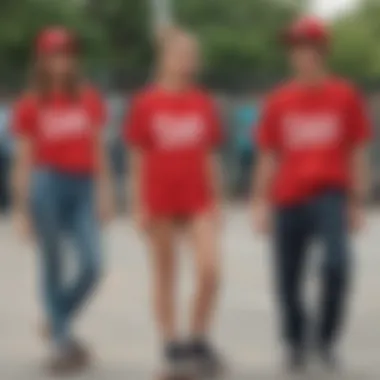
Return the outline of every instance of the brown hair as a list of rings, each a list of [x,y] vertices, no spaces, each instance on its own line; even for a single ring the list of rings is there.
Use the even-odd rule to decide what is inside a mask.
[[[50,74],[46,66],[44,58],[37,58],[32,67],[30,72],[29,83],[29,88],[31,93],[35,94],[38,98],[43,100],[49,97],[52,89],[52,79]],[[79,70],[76,66],[69,72],[68,72],[63,81],[63,91],[75,100],[80,94],[81,90],[83,86],[83,79]]]

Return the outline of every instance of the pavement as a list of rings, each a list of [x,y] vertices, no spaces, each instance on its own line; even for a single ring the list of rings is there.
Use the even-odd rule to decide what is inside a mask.
[[[76,328],[81,337],[95,349],[97,359],[93,369],[74,380],[152,380],[159,365],[158,341],[151,313],[149,274],[149,257],[141,237],[133,228],[130,221],[120,219],[107,229],[104,238],[104,257],[106,272],[102,285],[93,301],[80,318]],[[267,239],[253,235],[245,209],[237,206],[227,207],[222,246],[224,262],[224,284],[215,323],[215,338],[231,369],[227,380],[274,380],[286,378],[281,366],[282,352],[278,336],[276,308],[272,287],[271,259]],[[43,319],[39,306],[38,289],[38,256],[34,252],[33,244],[27,244],[16,237],[9,222],[3,219],[0,224],[0,380],[49,380],[40,368],[47,354],[45,342],[39,337],[38,331]],[[370,212],[366,229],[354,240],[356,272],[350,319],[342,345],[342,357],[344,364],[340,380],[380,380],[380,213]],[[183,243],[179,250],[181,278],[179,285],[179,307],[183,322],[183,331],[186,335],[186,318],[192,292],[191,253]],[[306,292],[311,303],[316,298],[318,286],[320,249],[316,246],[310,262],[310,274]],[[320,380],[331,378],[314,368],[304,378]]]

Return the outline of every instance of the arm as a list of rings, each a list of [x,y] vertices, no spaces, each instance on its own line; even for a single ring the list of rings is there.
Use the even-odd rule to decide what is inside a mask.
[[[252,178],[252,199],[254,203],[269,203],[268,197],[276,169],[276,160],[274,152],[265,150],[267,151],[263,151],[259,154],[257,166],[253,171]]]
[[[349,196],[348,211],[349,224],[352,230],[355,231],[359,230],[363,227],[365,218],[365,204],[368,199],[370,184],[370,168],[367,150],[365,144],[359,145],[352,150],[350,162],[351,181],[351,187]]]
[[[348,122],[351,147],[349,161],[350,159],[351,189],[351,199],[360,203],[364,202],[368,197],[370,181],[370,174],[369,161],[367,149],[372,134],[371,125],[366,107],[366,103],[359,91],[353,90],[350,97],[348,108]]]
[[[370,169],[368,153],[367,146],[365,144],[357,146],[353,150],[351,156],[351,175],[352,181],[351,194],[351,198],[353,202],[362,204],[366,202],[368,198],[369,194],[370,186]]]
[[[29,200],[30,178],[32,163],[32,144],[29,138],[24,137],[20,137],[16,140],[15,147],[14,161],[12,170],[11,181],[13,197],[13,206],[16,211],[27,212],[29,209]]]
[[[25,137],[18,137],[15,142],[14,159],[11,175],[11,185],[13,197],[13,210],[16,227],[19,233],[24,237],[29,237],[31,232],[29,202],[30,180],[32,165],[32,143],[30,139]]]
[[[98,216],[101,222],[108,222],[113,217],[114,211],[114,197],[112,175],[109,159],[108,151],[104,131],[107,124],[107,106],[103,99],[101,94],[97,90],[89,87],[86,92],[88,104],[93,126],[93,138],[95,162],[96,197]]]
[[[252,207],[254,227],[260,232],[266,233],[271,227],[271,208],[269,196],[277,165],[277,161],[274,152],[270,151],[264,151],[259,154],[257,168],[253,171],[252,182],[253,188],[251,201],[252,203]]]
[[[223,182],[221,156],[217,150],[221,145],[224,139],[224,134],[223,127],[221,122],[218,107],[210,97],[206,102],[206,116],[208,127],[208,143],[207,162],[206,162],[209,181],[214,201],[217,207],[221,207],[223,202]]]
[[[138,225],[140,227],[144,227],[146,214],[145,213],[142,201],[141,194],[142,173],[143,155],[141,148],[133,147],[130,154],[129,161],[130,183],[130,195],[132,211],[133,217]]]
[[[125,142],[129,148],[129,159],[127,163],[129,167],[129,182],[127,188],[130,196],[133,218],[139,227],[144,228],[147,220],[147,216],[145,208],[143,204],[141,186],[142,188],[142,178],[144,154],[149,138],[147,117],[148,111],[145,106],[145,101],[143,96],[137,95],[133,98],[131,106],[125,116],[124,127],[124,136]]]
[[[368,143],[372,136],[371,125],[366,107],[366,103],[362,95],[354,89],[350,94],[347,114],[348,126],[351,148],[349,159],[349,163],[351,184],[349,196],[350,196],[348,208],[349,219],[352,229],[356,230],[362,227],[364,219],[364,207],[369,195],[370,179],[370,169],[368,153],[367,149]]]
[[[107,149],[102,137],[101,131],[97,131],[95,138],[95,152],[97,159],[97,165],[96,178],[98,209],[100,220],[103,222],[107,222],[112,218],[114,211],[114,195],[112,183],[112,177]]]
[[[269,229],[270,223],[270,200],[269,202],[270,191],[277,167],[277,163],[278,159],[277,154],[279,147],[278,124],[277,111],[274,105],[273,101],[269,101],[266,105],[257,130],[257,134],[253,137],[259,148],[259,153],[258,162],[252,174],[252,207],[254,223],[258,230],[265,232]]]
[[[213,194],[216,201],[216,206],[221,206],[223,202],[224,195],[223,194],[223,183],[222,168],[220,155],[214,152],[210,152],[208,155],[208,161],[207,159],[208,167],[208,171],[211,185]]]

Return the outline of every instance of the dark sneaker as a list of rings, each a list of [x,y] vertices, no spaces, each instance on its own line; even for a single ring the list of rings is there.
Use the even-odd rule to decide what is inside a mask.
[[[75,357],[77,361],[83,363],[84,366],[88,366],[91,361],[91,357],[90,353],[88,349],[84,344],[77,340],[71,340],[69,348],[70,346],[71,355]]]
[[[191,364],[192,372],[198,377],[213,378],[221,376],[225,373],[225,366],[223,361],[221,357],[217,352],[212,346],[205,342],[194,342],[188,345],[187,350],[187,355]]]
[[[325,369],[329,371],[337,371],[339,368],[339,362],[336,355],[334,351],[331,347],[320,347],[318,350],[318,357],[320,361],[320,362],[324,368]]]
[[[65,353],[61,353],[56,355],[51,359],[47,365],[47,371],[52,375],[57,376],[61,376],[75,374],[83,371],[86,367],[85,363],[81,360],[76,357],[69,352]]]
[[[179,343],[170,343],[165,347],[164,360],[165,360],[164,367],[164,379],[170,379],[177,380],[186,379],[189,373],[189,369],[188,360],[186,352],[186,347]]]
[[[305,349],[303,348],[291,348],[289,351],[287,361],[287,368],[290,373],[300,373],[305,371],[307,363],[306,362],[306,358]]]
[[[80,372],[81,372],[87,368],[89,364],[90,358],[88,351],[80,344],[76,342],[72,342],[63,349],[58,349],[57,351],[49,362],[47,366],[47,370],[53,375],[57,375],[57,376],[74,374]]]

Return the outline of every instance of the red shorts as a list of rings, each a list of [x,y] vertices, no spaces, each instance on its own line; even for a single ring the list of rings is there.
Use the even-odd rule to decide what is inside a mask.
[[[181,183],[158,181],[149,186],[147,184],[143,192],[143,200],[148,214],[153,217],[163,216],[165,217],[188,216],[204,213],[212,207],[214,200],[207,186],[203,183]]]

